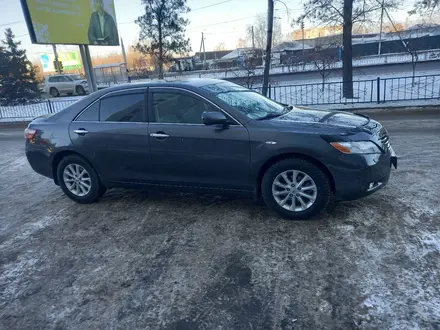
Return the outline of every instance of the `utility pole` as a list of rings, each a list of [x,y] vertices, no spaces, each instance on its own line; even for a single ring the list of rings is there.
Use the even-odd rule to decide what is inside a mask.
[[[124,61],[125,65],[126,65],[126,69],[127,71],[129,70],[128,65],[126,53],[122,37],[121,39],[121,48]]]
[[[272,37],[273,33],[274,6],[274,0],[268,0],[268,16],[267,23],[268,21],[267,33],[266,50],[265,63],[263,79],[262,94],[267,97],[268,87],[269,77],[271,62]]]
[[[203,66],[205,69],[206,63],[206,53],[204,39],[204,34],[202,31],[202,35],[200,47],[199,53],[200,57],[201,60],[202,50],[203,48]]]
[[[125,48],[122,37],[120,40],[121,42],[121,48],[124,61],[125,65],[126,77],[129,83],[130,81],[131,83],[131,78],[129,74],[129,70],[127,58]]]
[[[378,55],[381,55],[381,51],[382,37],[383,24],[384,8],[384,0],[382,0],[381,6],[381,10],[380,27],[379,41],[378,48]]]
[[[255,38],[254,31],[254,27],[253,25],[251,30],[252,32],[252,47],[255,51]]]
[[[53,49],[56,66],[56,69],[59,74],[63,74],[62,73],[59,63],[60,63],[59,60],[57,51],[56,46],[57,45],[53,44]]]
[[[304,39],[305,37],[304,24],[304,20],[303,18],[301,22],[302,38],[302,50],[304,54],[305,47],[305,43]]]

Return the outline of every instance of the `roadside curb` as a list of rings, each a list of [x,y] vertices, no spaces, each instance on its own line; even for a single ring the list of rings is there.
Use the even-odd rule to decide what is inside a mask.
[[[31,122],[29,121],[17,121],[15,122],[0,122],[0,129],[5,128],[21,128],[25,129],[28,125]]]

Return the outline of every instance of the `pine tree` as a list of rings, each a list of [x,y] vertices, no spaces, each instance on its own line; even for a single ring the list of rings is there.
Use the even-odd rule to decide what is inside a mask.
[[[0,87],[1,91],[0,98],[0,103],[3,105],[11,105],[22,104],[39,99],[40,95],[38,88],[38,84],[34,69],[31,63],[26,56],[26,51],[19,48],[21,43],[14,40],[15,36],[9,27],[5,32],[6,39],[2,41],[4,46],[0,49]]]
[[[190,51],[189,39],[185,39],[185,28],[189,21],[181,16],[191,10],[186,5],[186,0],[142,0],[142,3],[145,7],[145,14],[137,19],[136,22],[141,27],[139,42],[135,48],[144,54],[148,54],[156,57],[158,61],[159,77],[161,80],[163,77],[163,65],[171,60],[173,55]]]

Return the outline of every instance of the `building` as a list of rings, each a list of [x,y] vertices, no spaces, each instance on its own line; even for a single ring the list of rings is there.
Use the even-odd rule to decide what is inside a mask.
[[[319,27],[307,29],[304,29],[304,39],[312,39],[316,38],[329,36],[342,33],[342,26],[330,26],[326,27]],[[297,30],[293,32],[293,40],[302,40],[303,38],[303,30]]]

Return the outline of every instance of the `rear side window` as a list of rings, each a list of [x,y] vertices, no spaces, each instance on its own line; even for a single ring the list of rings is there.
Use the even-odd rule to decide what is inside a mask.
[[[145,101],[145,94],[135,93],[137,94],[129,94],[117,95],[108,97],[101,100],[100,105],[100,121],[119,122],[146,122],[144,105]]]
[[[99,121],[99,108],[100,102],[98,99],[98,101],[94,103],[77,118],[76,121]]]

